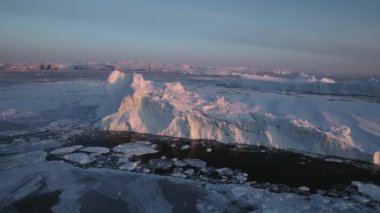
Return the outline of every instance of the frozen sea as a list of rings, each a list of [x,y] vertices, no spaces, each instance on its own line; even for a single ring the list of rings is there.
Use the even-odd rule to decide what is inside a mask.
[[[341,134],[332,134],[333,142],[345,141],[343,148],[348,147],[354,150],[342,155],[336,154],[340,150],[315,146],[313,150],[302,144],[281,143],[270,146],[264,143],[234,143],[230,141],[201,140],[163,136],[153,132],[137,133],[130,131],[99,128],[98,106],[104,103],[104,85],[110,71],[85,70],[61,71],[0,72],[0,212],[7,212],[227,212],[380,212],[380,168],[371,163],[372,153],[379,149],[380,130],[380,105],[377,97],[362,95],[313,94],[290,91],[272,91],[267,88],[254,88],[247,86],[237,86],[236,76],[194,75],[177,73],[143,72],[144,79],[160,84],[179,81],[187,91],[195,92],[206,102],[217,102],[217,95],[229,103],[226,116],[236,113],[270,113],[275,127],[290,119],[306,120],[312,127],[308,126],[316,135],[329,134],[332,127],[346,125],[350,130],[347,140],[347,130]],[[207,115],[220,116],[220,111],[202,106]],[[272,137],[280,137],[283,132],[277,131],[278,135],[272,133]],[[301,142],[313,138],[300,138]],[[302,129],[308,123],[302,122]]]

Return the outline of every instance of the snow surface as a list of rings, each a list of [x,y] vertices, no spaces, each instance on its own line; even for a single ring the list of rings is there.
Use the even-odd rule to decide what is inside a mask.
[[[100,120],[96,126],[106,130],[123,130],[179,137],[198,139],[210,139],[228,143],[237,143],[261,145],[279,148],[359,159],[370,161],[372,154],[380,148],[379,137],[380,127],[380,121],[377,116],[380,112],[380,104],[357,101],[332,101],[324,97],[304,97],[290,96],[281,94],[250,92],[245,94],[240,90],[216,87],[212,85],[201,87],[187,85],[189,89],[179,82],[171,82],[163,83],[144,80],[142,74],[128,74],[117,71],[111,73],[105,88],[106,101],[99,106],[98,111],[107,113],[98,113]],[[302,82],[309,81],[314,82],[314,78],[304,76]],[[267,79],[270,83],[283,80]],[[115,92],[115,88],[122,88]]]

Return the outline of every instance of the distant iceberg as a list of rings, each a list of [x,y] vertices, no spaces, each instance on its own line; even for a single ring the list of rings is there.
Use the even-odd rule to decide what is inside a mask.
[[[294,92],[298,93],[332,95],[366,96],[380,97],[380,81],[376,80],[352,80],[336,81],[333,79],[325,77],[318,79],[314,76],[303,73],[289,77],[280,77],[268,75],[248,74],[243,74],[237,73],[235,81],[228,84],[229,87],[244,88],[250,88],[262,91]]]

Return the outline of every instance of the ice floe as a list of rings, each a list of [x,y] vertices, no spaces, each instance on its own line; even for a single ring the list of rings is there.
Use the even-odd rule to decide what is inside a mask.
[[[81,164],[82,165],[88,164],[93,162],[97,159],[95,157],[84,153],[76,153],[72,154],[66,155],[62,157],[64,159],[72,162]]]
[[[124,162],[124,164],[122,164],[119,168],[119,169],[124,170],[132,171],[136,169],[136,168],[139,163],[140,162],[133,162],[127,161],[129,162]]]
[[[119,145],[113,148],[113,151],[126,154],[126,155],[131,157],[135,155],[136,156],[138,156],[148,154],[157,153],[158,151],[152,147],[150,142],[146,141],[138,141],[136,142],[131,143],[127,143],[120,145]]]
[[[79,150],[81,151],[90,153],[105,154],[110,152],[110,149],[105,147],[86,147]]]
[[[71,153],[76,151],[82,148],[84,146],[80,145],[74,145],[74,146],[59,148],[51,151],[50,154],[57,155],[62,155]]]

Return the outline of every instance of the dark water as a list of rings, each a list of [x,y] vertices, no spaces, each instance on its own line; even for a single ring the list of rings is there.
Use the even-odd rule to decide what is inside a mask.
[[[194,140],[182,139],[125,132],[98,132],[90,135],[84,135],[75,139],[76,143],[88,146],[102,146],[113,147],[119,144],[127,143],[140,140],[147,140],[157,144],[158,153],[135,157],[134,160],[140,160],[146,163],[151,159],[156,159],[165,156],[169,159],[174,158],[182,159],[189,158],[195,158],[203,160],[210,166],[217,168],[227,167],[233,169],[237,169],[248,174],[248,181],[265,182],[279,184],[283,184],[294,187],[307,186],[312,189],[327,189],[337,185],[350,185],[352,181],[371,182],[380,185],[380,171],[379,167],[366,162],[335,158],[331,158],[319,156],[312,157],[301,154],[288,151],[248,145],[242,146],[221,144],[214,141]],[[189,144],[189,148],[185,150],[181,150],[181,146]],[[207,152],[207,148],[211,149],[211,152]]]
[[[22,213],[47,213],[54,212],[50,209],[59,202],[59,197],[61,193],[62,192],[58,190],[53,192],[45,193],[36,195],[32,195],[22,199],[14,203],[9,207],[5,209],[2,210],[5,212],[12,212],[16,211]]]
[[[80,212],[85,213],[101,213],[105,212],[120,213],[128,213],[128,204],[121,200],[113,199],[107,197],[96,191],[90,191],[83,195],[80,199],[81,206],[80,211]]]

